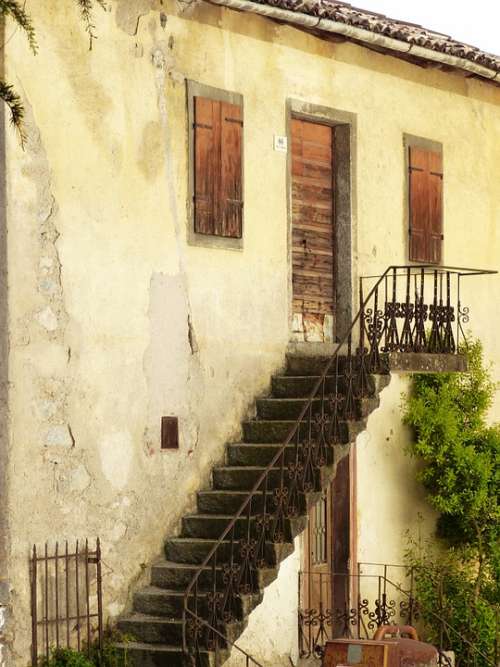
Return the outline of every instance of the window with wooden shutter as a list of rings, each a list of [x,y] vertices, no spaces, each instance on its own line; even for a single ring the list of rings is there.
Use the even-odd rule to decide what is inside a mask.
[[[409,259],[413,261],[434,264],[440,264],[442,256],[443,226],[442,185],[443,180],[442,155],[440,151],[431,150],[417,146],[409,146]]]
[[[241,105],[200,96],[194,96],[194,231],[199,234],[238,239],[242,238],[242,215],[243,207],[242,184],[242,147],[243,117]]]

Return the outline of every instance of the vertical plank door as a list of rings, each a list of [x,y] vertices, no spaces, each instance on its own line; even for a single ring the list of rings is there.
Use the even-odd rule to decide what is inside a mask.
[[[291,122],[292,154],[292,266],[293,302],[293,331],[295,340],[316,341],[331,341],[333,337],[333,320],[335,303],[334,274],[333,175],[333,128],[319,123],[293,118]]]

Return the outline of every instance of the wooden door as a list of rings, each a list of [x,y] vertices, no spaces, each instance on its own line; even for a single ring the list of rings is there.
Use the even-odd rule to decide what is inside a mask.
[[[352,491],[351,456],[343,458],[338,464],[335,478],[317,503],[308,510],[308,525],[304,535],[300,584],[300,597],[299,606],[307,618],[319,620],[322,616],[328,620],[322,622],[322,638],[340,637],[348,633],[349,611],[354,594],[350,572],[351,551],[354,528],[353,516],[354,512]]]
[[[334,131],[331,126],[309,121],[293,118],[291,122],[292,154],[292,267],[293,301],[293,338],[297,340],[322,342],[333,340],[333,320],[335,303],[334,266],[334,206],[333,159]]]
[[[304,542],[304,569],[302,577],[301,608],[308,610],[314,610],[319,613],[323,613],[331,608],[332,596],[332,583],[331,579],[332,563],[332,533],[333,529],[332,514],[332,490],[331,485],[322,495],[321,499],[309,510],[308,524]]]

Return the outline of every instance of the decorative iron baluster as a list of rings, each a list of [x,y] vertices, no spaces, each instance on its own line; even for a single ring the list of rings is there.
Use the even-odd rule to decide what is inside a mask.
[[[428,307],[425,303],[425,271],[422,267],[420,271],[420,293],[418,292],[417,285],[417,277],[415,274],[415,305],[414,320],[413,343],[413,350],[416,352],[421,352],[425,351],[427,346],[425,326],[428,315]]]
[[[451,304],[451,281],[450,272],[446,271],[446,305],[443,311],[444,326],[443,347],[443,351],[449,354],[453,354],[455,352],[456,348],[453,332],[453,323],[455,319],[454,309]]]
[[[340,442],[340,418],[343,411],[344,396],[339,391],[339,354],[337,353],[335,361],[335,371],[334,386],[331,393],[328,398],[328,402],[331,416],[330,421],[329,442],[333,445]]]
[[[384,352],[395,352],[399,350],[399,338],[397,320],[401,313],[401,305],[397,300],[397,270],[395,267],[392,272],[392,300],[385,303],[384,319],[385,325],[385,344],[382,350]]]
[[[285,530],[286,510],[288,502],[289,488],[285,483],[284,462],[285,453],[283,451],[280,456],[280,482],[278,487],[274,491],[274,499],[275,507],[273,524],[270,538],[272,543],[280,543],[284,542]]]
[[[403,317],[403,324],[399,342],[399,350],[402,352],[412,352],[414,348],[413,344],[412,325],[415,313],[415,306],[410,299],[411,274],[411,270],[408,266],[406,278],[406,295],[405,302],[400,304],[400,316]]]
[[[252,537],[251,526],[251,522],[249,514],[251,502],[247,506],[247,518],[246,535],[242,537],[239,544],[240,558],[240,577],[238,583],[238,592],[244,594],[248,593],[252,590],[255,583],[254,578],[254,569],[257,556],[257,548],[258,544],[257,540]],[[265,543],[264,545],[264,559],[265,557]]]
[[[357,367],[358,365],[358,373],[356,393],[357,397],[361,399],[368,393],[370,381],[369,376],[368,350],[365,345],[366,323],[365,306],[363,292],[363,283],[361,278],[360,281],[359,295],[360,303],[359,330],[359,341]]]
[[[343,419],[346,421],[353,418],[355,414],[355,398],[356,370],[353,362],[352,345],[352,334],[350,333],[348,337],[347,346],[347,356],[344,362],[344,376],[346,385],[345,388],[345,396],[343,404]]]
[[[265,565],[265,560],[266,556],[265,552],[266,546],[266,542],[269,537],[269,532],[271,524],[271,516],[268,512],[267,504],[268,498],[268,476],[266,475],[263,482],[262,499],[262,510],[258,516],[256,522],[256,528],[257,532],[255,552],[255,564],[257,568],[263,568]]]
[[[383,337],[387,332],[385,325],[384,313],[378,307],[379,289],[378,285],[374,289],[373,308],[365,308],[365,315],[366,325],[370,347],[369,354],[369,369],[371,373],[377,373],[381,368],[380,344]]]
[[[230,534],[230,557],[229,562],[221,565],[221,569],[222,585],[224,589],[221,607],[221,616],[225,624],[232,622],[236,617],[237,607],[240,593],[250,592],[251,588],[251,580],[248,585],[249,589],[241,590],[240,581],[240,565],[234,562],[235,531],[237,524],[232,527]],[[251,517],[251,500],[248,507],[250,507],[249,514]]]
[[[288,466],[290,482],[287,502],[286,515],[289,519],[298,515],[299,511],[301,496],[304,491],[304,476],[303,447],[301,446],[299,429],[297,429],[294,439],[294,453],[292,461],[289,462]]]

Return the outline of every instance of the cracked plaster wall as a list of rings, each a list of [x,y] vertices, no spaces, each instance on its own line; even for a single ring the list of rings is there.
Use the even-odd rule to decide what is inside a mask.
[[[50,3],[34,0],[29,4],[37,25],[40,51],[34,60],[21,33],[7,29],[6,76],[22,92],[27,110],[27,146],[23,153],[12,131],[6,132],[10,352],[8,362],[10,423],[4,453],[9,455],[7,516],[10,534],[8,593],[9,621],[4,660],[13,665],[26,665],[30,644],[27,558],[31,544],[99,534],[103,542],[105,614],[112,619],[129,603],[129,593],[145,578],[147,565],[160,554],[164,538],[178,530],[180,516],[194,505],[195,490],[208,485],[211,465],[222,458],[225,441],[239,437],[239,425],[255,395],[267,390],[270,373],[281,365],[288,336],[288,280],[286,210],[286,155],[273,151],[273,134],[286,135],[285,110],[287,97],[358,114],[358,207],[354,201],[354,273],[377,273],[394,261],[405,262],[403,132],[442,141],[445,148],[445,259],[449,264],[494,265],[500,255],[496,230],[500,217],[497,190],[500,161],[500,99],[498,89],[435,71],[425,71],[351,45],[332,45],[288,27],[205,4],[154,0],[120,0],[95,16],[98,39],[91,53],[73,3]],[[187,143],[185,78],[243,94],[245,107],[245,236],[243,252],[190,246],[186,242],[187,192]],[[254,618],[255,639],[269,608],[282,622],[274,658],[282,659],[284,642],[293,652],[296,632],[287,593],[298,564],[292,558]],[[498,363],[500,353],[495,344],[489,308],[498,279],[487,279],[474,300],[475,331],[483,335],[487,356]],[[180,416],[180,451],[159,452],[160,416]],[[470,223],[472,211],[484,230],[480,236]],[[393,498],[408,490],[394,479]]]

